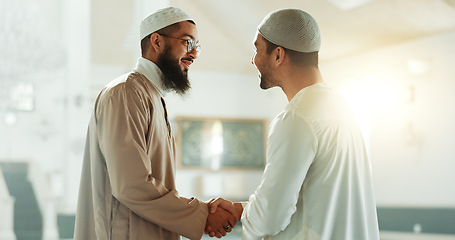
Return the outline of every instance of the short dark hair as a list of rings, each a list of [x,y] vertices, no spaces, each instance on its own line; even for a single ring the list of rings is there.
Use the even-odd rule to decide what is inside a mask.
[[[169,35],[174,32],[178,31],[180,28],[179,22],[178,22],[163,28],[157,31],[156,32],[160,34]],[[141,46],[141,52],[142,56],[144,56],[147,50],[150,43],[150,38],[152,33],[142,39],[140,44]],[[193,21],[189,20],[187,21],[194,24],[195,24]]]
[[[318,52],[310,52],[308,53],[304,52],[300,52],[283,47],[275,44],[271,42],[264,38],[264,39],[266,43],[266,50],[267,54],[269,54],[275,49],[278,47],[282,47],[285,51],[286,55],[288,55],[291,61],[294,65],[299,67],[312,66],[318,67]]]

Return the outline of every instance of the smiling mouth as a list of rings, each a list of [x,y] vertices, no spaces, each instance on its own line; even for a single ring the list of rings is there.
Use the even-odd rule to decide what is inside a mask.
[[[185,68],[185,69],[189,69],[191,64],[193,63],[193,60],[189,59],[182,59],[181,61],[182,63]]]

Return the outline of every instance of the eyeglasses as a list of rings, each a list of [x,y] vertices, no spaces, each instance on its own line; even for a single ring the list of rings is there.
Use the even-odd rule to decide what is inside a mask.
[[[181,40],[186,41],[187,45],[187,52],[190,53],[195,49],[196,49],[197,55],[199,55],[202,47],[200,45],[196,45],[196,41],[195,43],[194,39],[184,39],[171,36],[163,34],[157,33],[160,35],[166,37],[173,38]]]

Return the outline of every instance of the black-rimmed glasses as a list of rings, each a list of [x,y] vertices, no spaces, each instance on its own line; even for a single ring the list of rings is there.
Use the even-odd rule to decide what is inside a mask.
[[[160,35],[166,37],[173,38],[181,40],[186,41],[187,45],[187,52],[190,53],[195,49],[196,49],[197,55],[199,55],[201,51],[201,47],[200,45],[196,45],[196,41],[195,43],[194,39],[184,39],[171,36],[163,34],[157,33]]]

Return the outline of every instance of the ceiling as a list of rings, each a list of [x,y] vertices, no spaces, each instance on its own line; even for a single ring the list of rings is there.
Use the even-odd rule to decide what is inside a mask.
[[[253,73],[257,72],[250,64],[252,53],[252,43],[257,26],[268,13],[277,9],[291,7],[299,8],[310,13],[318,21],[322,36],[322,47],[320,53],[320,62],[322,63],[342,58],[351,55],[431,35],[455,30],[455,0],[363,0],[367,3],[348,9],[343,9],[330,2],[351,2],[355,0],[284,0],[274,1],[252,0],[233,0],[225,1],[203,0],[170,0],[171,5],[182,9],[195,19],[198,27],[200,43],[203,47],[201,55],[192,68],[207,71]]]

